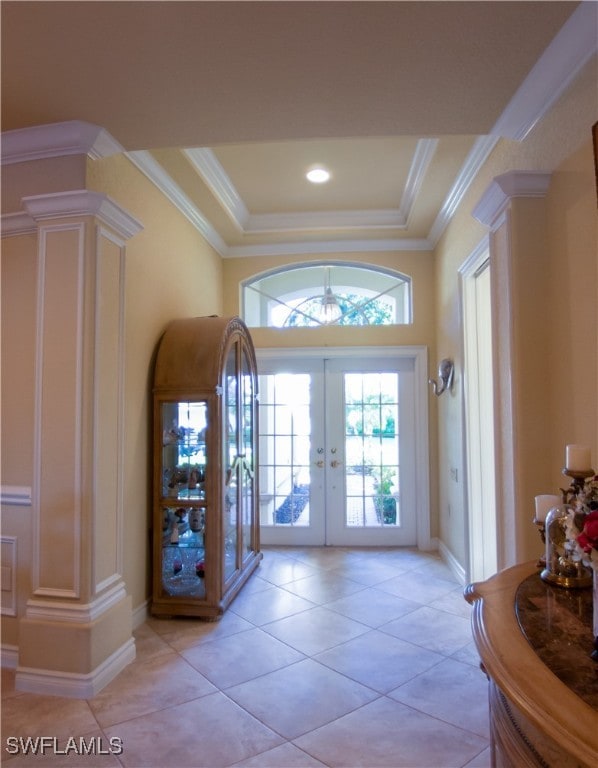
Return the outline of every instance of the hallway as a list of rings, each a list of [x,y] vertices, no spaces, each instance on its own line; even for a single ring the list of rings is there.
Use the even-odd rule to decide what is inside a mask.
[[[409,549],[284,548],[265,548],[262,564],[219,623],[182,619],[165,620],[151,618],[136,631],[137,659],[93,699],[85,701],[14,692],[14,671],[2,669],[2,761],[9,767],[45,764],[78,768],[101,766],[133,768],[215,768],[228,766],[288,768],[316,766],[414,768],[486,768],[490,765],[486,683],[471,639],[469,607],[462,596],[462,588],[437,555]],[[101,747],[93,755],[61,754],[29,755],[7,753],[7,737],[59,737],[58,748],[62,751],[69,735]],[[123,752],[110,754],[110,737],[118,738]]]

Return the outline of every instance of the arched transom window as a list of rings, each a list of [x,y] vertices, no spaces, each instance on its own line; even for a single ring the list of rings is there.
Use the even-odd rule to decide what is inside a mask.
[[[253,327],[315,327],[325,325],[375,325],[406,324],[411,322],[411,281],[407,276],[389,269],[341,262],[311,262],[267,272],[249,279],[242,284],[243,317],[247,325]]]

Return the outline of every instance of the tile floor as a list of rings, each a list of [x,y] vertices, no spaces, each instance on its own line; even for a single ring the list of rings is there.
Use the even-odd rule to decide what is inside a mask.
[[[207,623],[191,619],[149,620],[136,631],[137,659],[92,700],[77,700],[15,692],[13,671],[2,670],[2,762],[10,768],[29,765],[76,768],[103,766],[134,768],[215,768],[227,766],[289,768],[317,766],[416,768],[487,768],[490,764],[486,685],[471,638],[469,612],[460,587],[438,556],[409,549],[361,550],[338,548],[265,548],[263,562],[219,623]],[[8,736],[57,736],[58,750],[46,749],[44,755],[7,754]],[[84,756],[66,740],[73,736],[94,747]]]

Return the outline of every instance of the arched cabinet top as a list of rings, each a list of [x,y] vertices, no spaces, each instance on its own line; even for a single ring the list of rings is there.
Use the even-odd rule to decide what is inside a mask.
[[[238,317],[205,316],[201,317],[176,319],[170,322],[160,341],[157,353],[154,375],[154,391],[164,391],[211,390],[222,385],[223,374],[229,349],[235,341],[242,340],[252,369],[256,369],[255,353],[250,334],[244,322]]]

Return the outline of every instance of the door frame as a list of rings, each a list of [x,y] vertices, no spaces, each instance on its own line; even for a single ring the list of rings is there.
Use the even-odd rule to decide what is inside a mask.
[[[428,347],[412,345],[410,346],[374,347],[346,347],[256,348],[256,357],[259,371],[261,361],[274,358],[284,358],[298,360],[305,358],[331,359],[336,358],[396,358],[413,360],[414,382],[414,408],[415,424],[414,428],[415,454],[415,509],[417,546],[421,551],[434,549],[431,537],[430,514],[429,422],[428,405]]]
[[[478,363],[477,340],[475,336],[476,321],[474,314],[476,307],[475,282],[481,270],[490,268],[489,238],[485,237],[477,246],[459,269],[460,281],[460,299],[463,322],[463,350],[464,368],[463,405],[464,437],[463,448],[466,471],[465,484],[465,533],[467,568],[466,566],[466,581],[479,581],[489,577],[495,571],[487,572],[484,556],[484,540],[488,534],[487,528],[488,520],[482,513],[483,503],[481,486],[482,468],[478,448],[487,437],[487,429],[480,416],[480,397],[477,374]],[[495,551],[496,569],[498,571],[499,536],[498,515],[496,495],[496,454],[492,459],[493,483],[491,493],[494,506],[494,529],[491,533]],[[493,392],[491,408],[493,419],[493,446],[496,421],[494,417],[495,405]],[[492,291],[490,287],[490,302],[492,302]],[[492,315],[491,305],[488,309]]]

